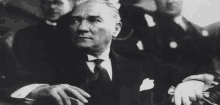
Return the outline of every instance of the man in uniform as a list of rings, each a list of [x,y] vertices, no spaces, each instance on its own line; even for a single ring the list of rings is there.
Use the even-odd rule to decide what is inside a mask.
[[[150,14],[144,14],[147,22],[148,28],[144,36],[142,36],[142,40],[145,52],[153,54],[156,58],[160,60],[165,64],[173,66],[178,68],[177,72],[181,78],[185,78],[185,74],[192,74],[196,72],[214,70],[211,54],[213,53],[210,46],[209,42],[209,35],[207,31],[200,27],[187,20],[184,16],[181,15],[182,9],[182,4],[183,0],[155,0],[156,6],[157,4],[157,9],[154,13]],[[158,87],[158,93],[155,93],[155,101],[158,103],[162,103],[168,96],[160,94],[160,91],[163,91],[163,88]],[[164,75],[159,72],[155,74],[159,77],[162,75]]]

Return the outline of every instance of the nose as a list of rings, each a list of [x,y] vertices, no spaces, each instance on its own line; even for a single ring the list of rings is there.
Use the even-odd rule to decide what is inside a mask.
[[[89,25],[87,21],[86,20],[82,20],[78,27],[79,32],[80,31],[87,32],[89,31]]]

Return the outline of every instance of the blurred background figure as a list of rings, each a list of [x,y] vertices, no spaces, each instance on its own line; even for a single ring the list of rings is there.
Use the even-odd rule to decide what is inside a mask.
[[[62,16],[68,13],[72,10],[74,4],[73,0],[38,0],[40,1],[40,5],[42,12],[43,15],[45,20],[47,21],[45,22],[49,25],[56,26],[56,21]]]
[[[44,69],[41,67],[44,67],[48,69],[49,66],[53,64],[50,63],[57,58],[53,56],[54,54],[60,51],[57,47],[61,44],[59,36],[57,36],[56,31],[55,32],[56,28],[57,23],[56,23],[60,17],[70,12],[72,9],[74,5],[74,0],[40,0],[40,6],[42,10],[43,18],[39,24],[28,27],[27,27],[16,32],[14,39],[13,47],[12,47],[16,57],[18,58],[25,67],[32,68],[36,66],[36,70],[40,69]]]
[[[153,54],[159,59],[160,59],[165,62],[178,63],[186,61],[187,63],[188,64],[183,66],[189,66],[187,61],[196,62],[201,62],[201,63],[205,60],[197,60],[200,58],[197,54],[199,51],[200,55],[210,50],[205,48],[208,46],[203,43],[203,39],[209,35],[207,31],[196,25],[187,20],[186,18],[181,15],[182,9],[182,0],[155,0],[155,1],[157,5],[157,11],[150,15],[146,14],[145,15],[148,25],[148,27],[154,32],[146,32],[146,33],[143,37],[143,43],[145,51]],[[209,54],[205,54],[204,58],[208,59]],[[180,61],[181,62],[176,62],[176,61]]]
[[[216,53],[212,50],[212,46],[213,45],[209,44],[211,40],[208,31],[197,25],[187,20],[182,14],[182,10],[183,0],[155,0],[157,7],[157,11],[144,15],[147,22],[148,28],[145,33],[142,37],[142,41],[144,50],[147,53],[153,54],[157,59],[161,60],[164,64],[171,65],[174,67],[178,68],[177,74],[179,75],[179,78],[183,78],[186,75],[191,75],[197,72],[206,71],[206,72],[211,71],[215,71],[213,61],[213,53]],[[169,99],[167,92],[168,87],[156,87],[154,97],[156,104],[161,104],[167,99]],[[169,80],[169,77],[165,78],[163,73],[160,71],[155,72],[155,76]],[[187,70],[183,70],[183,68],[186,69]]]

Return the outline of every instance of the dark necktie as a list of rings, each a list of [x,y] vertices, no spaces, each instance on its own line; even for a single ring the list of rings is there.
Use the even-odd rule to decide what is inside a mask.
[[[101,82],[101,84],[105,85],[104,84],[111,82],[110,76],[109,75],[106,69],[101,66],[101,63],[104,61],[101,59],[96,59],[95,61],[94,59],[95,66],[94,71],[94,75],[97,75],[97,79]]]
[[[86,87],[90,85],[94,84],[94,82],[98,82],[98,84],[103,86],[106,85],[111,82],[110,76],[109,75],[106,69],[104,68],[100,65],[103,61],[102,59],[94,59],[96,60],[91,61],[95,63],[94,71],[93,75],[86,79],[85,83],[81,85],[84,87],[86,86]]]
[[[117,101],[116,96],[118,95],[113,93],[117,92],[114,88],[113,82],[112,82],[108,73],[107,70],[100,65],[103,61],[102,59],[94,59],[96,60],[91,61],[95,63],[94,71],[93,75],[89,78],[87,78],[86,83],[84,86],[85,87],[86,85],[86,89],[85,90],[89,91],[90,95],[92,96],[89,100],[90,103],[98,105],[114,105]],[[111,104],[106,104],[109,103]]]

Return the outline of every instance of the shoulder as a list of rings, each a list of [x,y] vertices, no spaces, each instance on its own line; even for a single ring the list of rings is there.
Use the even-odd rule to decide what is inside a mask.
[[[130,20],[132,19],[132,21],[141,21],[142,20],[143,22],[144,18],[145,13],[146,14],[150,14],[150,12],[149,12],[141,7],[140,7],[133,5],[128,5],[122,4],[120,8],[119,9],[119,13],[122,18],[122,19],[126,18]]]
[[[216,23],[211,24],[204,27],[204,29],[206,29],[209,33],[211,35],[217,37],[220,35],[220,22],[216,22]]]
[[[114,50],[114,52],[126,59],[135,60],[144,60],[148,58],[148,59],[152,59],[155,57],[153,55],[142,52],[138,52],[135,50],[120,50],[116,49],[118,50]]]
[[[40,31],[44,29],[46,25],[44,24],[39,24],[37,25],[29,26],[19,30],[16,32],[15,37],[25,37],[26,38],[33,37],[33,35],[35,35],[40,32],[41,32],[43,31]]]

